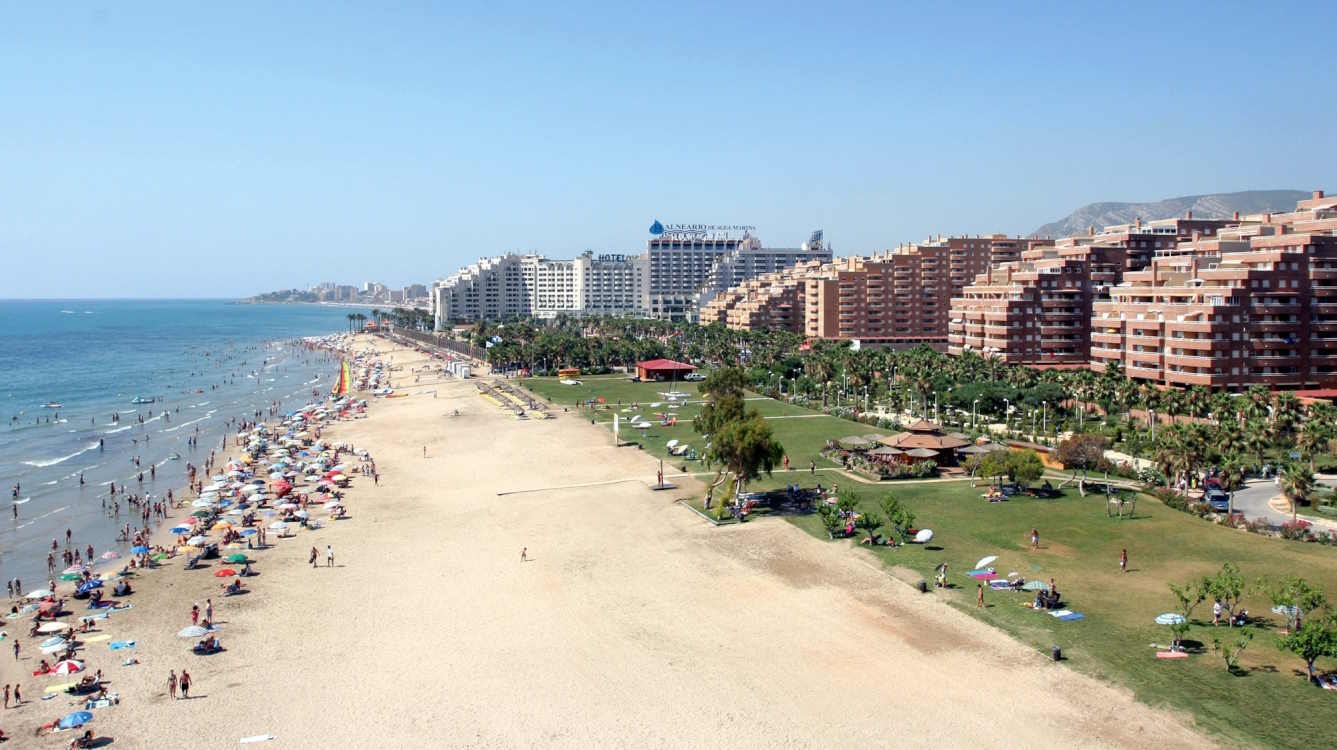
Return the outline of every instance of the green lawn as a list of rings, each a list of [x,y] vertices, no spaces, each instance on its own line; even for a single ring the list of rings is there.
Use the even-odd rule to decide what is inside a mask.
[[[882,493],[893,493],[917,513],[916,525],[936,531],[931,545],[870,550],[845,541],[830,542],[816,514],[787,519],[825,543],[850,545],[850,554],[880,555],[887,565],[912,569],[931,581],[934,566],[946,561],[957,589],[931,594],[999,627],[1044,652],[1059,644],[1071,667],[1130,687],[1141,701],[1191,713],[1206,730],[1238,743],[1276,747],[1320,747],[1337,745],[1337,693],[1310,686],[1304,678],[1302,661],[1275,648],[1275,628],[1281,623],[1263,594],[1255,593],[1244,602],[1251,613],[1272,623],[1258,628],[1240,663],[1248,672],[1235,677],[1211,650],[1212,635],[1228,636],[1225,628],[1211,628],[1210,602],[1199,605],[1188,640],[1204,643],[1204,651],[1182,661],[1157,661],[1150,643],[1168,644],[1169,629],[1153,624],[1154,617],[1175,607],[1167,585],[1214,572],[1227,560],[1238,564],[1247,580],[1298,572],[1337,599],[1337,553],[1332,548],[1261,537],[1215,526],[1142,497],[1135,519],[1107,519],[1101,497],[1080,498],[1073,490],[1056,500],[1017,499],[989,505],[969,482],[889,483],[856,486],[871,510]],[[1016,571],[1028,578],[1055,578],[1068,608],[1085,613],[1085,621],[1063,622],[1021,606],[1030,595],[986,591],[987,609],[974,607],[975,583],[963,575],[978,559],[991,553],[1000,556],[994,566],[1002,573]],[[827,438],[877,432],[871,428],[834,417],[771,420],[793,466],[805,468],[813,458],[821,468],[833,465],[816,455]],[[523,384],[559,406],[602,395],[612,404],[657,401],[663,384],[633,384],[620,377],[584,379],[583,386],[562,386],[554,379],[529,379]],[[646,430],[645,450],[665,457],[664,442],[672,438],[700,444],[689,424],[699,405],[690,404],[681,408],[679,426]],[[813,413],[808,410],[769,400],[748,401],[769,417]],[[813,482],[804,471],[758,481],[757,489]],[[1130,573],[1119,574],[1118,559],[1121,548],[1129,549]],[[1040,530],[1041,550],[1029,551],[1029,531]],[[842,478],[832,473],[818,473],[824,485]],[[609,422],[613,412],[600,410],[594,418]],[[695,384],[678,384],[677,389],[695,393]],[[1319,667],[1334,669],[1337,661],[1328,660]],[[688,471],[703,471],[699,464],[687,464]],[[665,466],[683,464],[674,457]]]

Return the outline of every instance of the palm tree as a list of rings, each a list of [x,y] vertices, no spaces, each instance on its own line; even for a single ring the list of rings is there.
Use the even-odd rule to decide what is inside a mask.
[[[1301,464],[1297,463],[1289,463],[1283,470],[1281,476],[1281,486],[1284,494],[1290,502],[1292,511],[1292,523],[1296,522],[1298,502],[1307,500],[1314,490],[1314,479],[1312,473]]]

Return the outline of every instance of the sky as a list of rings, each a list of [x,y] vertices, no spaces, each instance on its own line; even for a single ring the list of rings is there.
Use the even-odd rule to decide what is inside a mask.
[[[0,297],[236,297],[323,281],[428,283],[481,256],[520,250],[567,258],[582,252],[639,252],[652,222],[755,225],[766,245],[795,246],[820,227],[839,255],[872,252],[937,233],[1028,232],[1087,203],[1254,189],[1336,189],[1337,64],[1329,47],[1337,3],[694,3],[516,3],[494,0],[484,3],[0,3],[0,258]]]

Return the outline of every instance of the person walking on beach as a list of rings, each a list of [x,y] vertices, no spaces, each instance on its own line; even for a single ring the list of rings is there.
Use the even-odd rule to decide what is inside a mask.
[[[1128,556],[1126,548],[1121,550],[1120,561],[1120,565],[1121,573],[1127,573],[1127,566]]]
[[[178,680],[175,670],[171,670],[168,680],[169,695],[172,700],[176,700]]]
[[[20,648],[20,644],[16,639],[13,646],[14,657],[16,661],[19,660]]]
[[[206,620],[212,623],[214,619],[214,612],[211,598],[206,600]]]
[[[426,458],[427,456],[427,448],[424,444],[423,449],[423,457]]]
[[[191,679],[189,673],[183,668],[179,681],[179,685],[183,699],[189,699],[189,691],[191,684]]]
[[[527,562],[528,558],[527,557],[527,547],[522,547],[521,555],[520,556],[520,560],[522,563]],[[17,642],[16,647],[17,649]]]
[[[198,625],[200,612],[198,603],[193,603],[191,610],[191,617],[193,625]]]
[[[8,709],[10,700],[11,692],[11,687],[7,682],[4,687],[4,708]]]
[[[332,546],[327,544],[326,559],[327,563],[327,567],[332,567],[334,563],[334,554],[332,550]]]
[[[317,548],[313,546],[310,551],[309,558],[309,563],[313,568],[316,567],[316,562],[318,554]]]
[[[14,697],[14,701],[15,707],[19,706],[22,702],[21,693],[21,687],[19,683],[15,683],[13,691]]]
[[[977,584],[977,607],[985,607],[984,591],[983,584]]]

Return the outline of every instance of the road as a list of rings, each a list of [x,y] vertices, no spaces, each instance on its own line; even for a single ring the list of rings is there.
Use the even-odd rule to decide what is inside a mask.
[[[1272,479],[1249,479],[1245,486],[1234,493],[1233,509],[1244,514],[1246,518],[1264,518],[1270,525],[1278,526],[1290,520],[1290,514],[1276,511],[1269,506],[1269,501],[1281,492]],[[1337,481],[1337,477],[1323,475],[1315,478],[1322,484],[1332,486]],[[1321,519],[1315,519],[1325,525],[1332,526],[1332,522]]]

